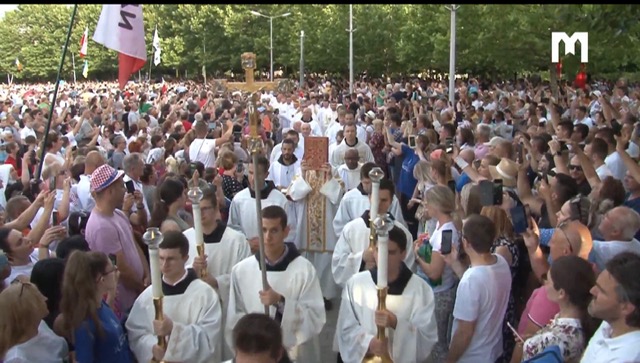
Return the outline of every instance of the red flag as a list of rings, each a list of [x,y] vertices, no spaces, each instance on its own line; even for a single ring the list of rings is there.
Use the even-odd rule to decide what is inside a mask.
[[[144,27],[142,11],[142,5],[130,4],[123,4],[119,5],[103,5],[102,12],[93,37],[94,41],[103,45],[108,48],[119,52],[119,81],[120,89],[123,89],[132,74],[141,69],[146,62],[147,57],[146,52],[146,44],[144,34]]]
[[[80,46],[80,57],[83,58],[87,55],[88,45],[88,26],[85,30],[81,39]]]

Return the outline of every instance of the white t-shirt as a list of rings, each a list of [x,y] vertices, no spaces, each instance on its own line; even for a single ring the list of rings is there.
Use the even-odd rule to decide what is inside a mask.
[[[628,362],[636,362],[640,361],[640,330],[632,331],[614,338],[612,338],[612,327],[604,320],[591,338],[580,363]]]
[[[39,362],[40,363],[56,363],[64,361],[68,358],[68,347],[65,339],[55,334],[47,325],[44,321],[41,321],[38,328],[38,334],[34,337],[23,343],[17,345],[8,350],[4,358],[5,363]]]
[[[191,162],[195,162],[198,161],[203,163],[206,168],[211,168],[215,167],[216,158],[215,153],[215,145],[216,147],[215,139],[195,139],[189,147],[189,157]]]
[[[494,254],[498,260],[493,265],[471,266],[463,275],[458,286],[456,300],[453,313],[454,319],[452,331],[452,336],[454,336],[460,320],[472,322],[476,322],[474,334],[466,350],[457,363],[494,362],[503,352],[502,328],[511,288],[511,275],[509,266],[504,258]]]
[[[34,266],[38,261],[37,256],[38,250],[37,252],[37,248],[30,256],[30,261],[27,265],[17,266],[11,266],[11,273],[9,277],[4,280],[5,287],[6,286],[10,285],[12,281],[20,275],[24,275],[30,278],[32,270]]]

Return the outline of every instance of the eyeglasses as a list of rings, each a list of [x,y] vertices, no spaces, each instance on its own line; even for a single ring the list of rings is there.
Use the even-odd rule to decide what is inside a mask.
[[[569,169],[571,170],[582,171],[582,167],[578,165],[569,165]]]
[[[113,266],[115,267],[109,271],[108,271],[102,274],[105,276],[106,276],[117,271],[118,271],[118,270],[117,266]]]

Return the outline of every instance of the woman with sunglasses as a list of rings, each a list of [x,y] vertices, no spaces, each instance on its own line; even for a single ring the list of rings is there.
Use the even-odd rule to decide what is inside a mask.
[[[104,253],[76,251],[72,253],[66,265],[63,281],[62,298],[60,309],[61,314],[54,324],[55,329],[58,334],[67,338],[71,345],[75,347],[75,358],[77,362],[112,362],[125,363],[132,362],[128,344],[122,325],[110,306],[113,302],[118,281],[119,274],[117,268]]]
[[[23,362],[56,363],[61,363],[68,358],[68,348],[66,342],[52,331],[43,320],[49,313],[46,302],[46,298],[40,292],[36,286],[28,282],[17,282],[9,286],[0,293],[0,358],[4,363]]]

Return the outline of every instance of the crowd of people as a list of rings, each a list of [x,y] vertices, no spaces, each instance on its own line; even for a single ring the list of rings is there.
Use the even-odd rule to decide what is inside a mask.
[[[343,82],[311,81],[293,91],[259,90],[259,104],[253,104],[250,94],[197,83],[128,84],[122,91],[113,83],[63,84],[55,101],[51,85],[0,86],[0,192],[0,362],[208,362],[267,363],[362,362],[374,356],[389,356],[397,363],[510,362],[640,362],[640,281],[633,275],[640,270],[640,89],[624,81],[592,83],[580,88],[528,79],[494,83],[472,79],[456,81],[455,99],[449,100],[446,80],[402,79],[357,82],[350,93]],[[389,222],[386,308],[378,310],[378,253],[371,205]],[[156,254],[151,252],[142,235],[155,226],[163,235]],[[336,324],[331,353],[321,349],[320,335],[327,324]],[[193,211],[197,202],[201,217],[202,237],[195,234]],[[160,265],[162,285],[152,285],[152,263]],[[261,280],[260,249],[262,238],[267,284]],[[156,316],[157,294],[162,295],[162,316]],[[263,147],[252,149],[251,137],[261,138]],[[326,319],[336,303],[337,322]],[[256,194],[260,194],[262,210],[256,212]],[[248,120],[259,120],[255,135]],[[386,328],[385,338],[377,335],[377,326]],[[204,255],[196,246],[204,240]]]

